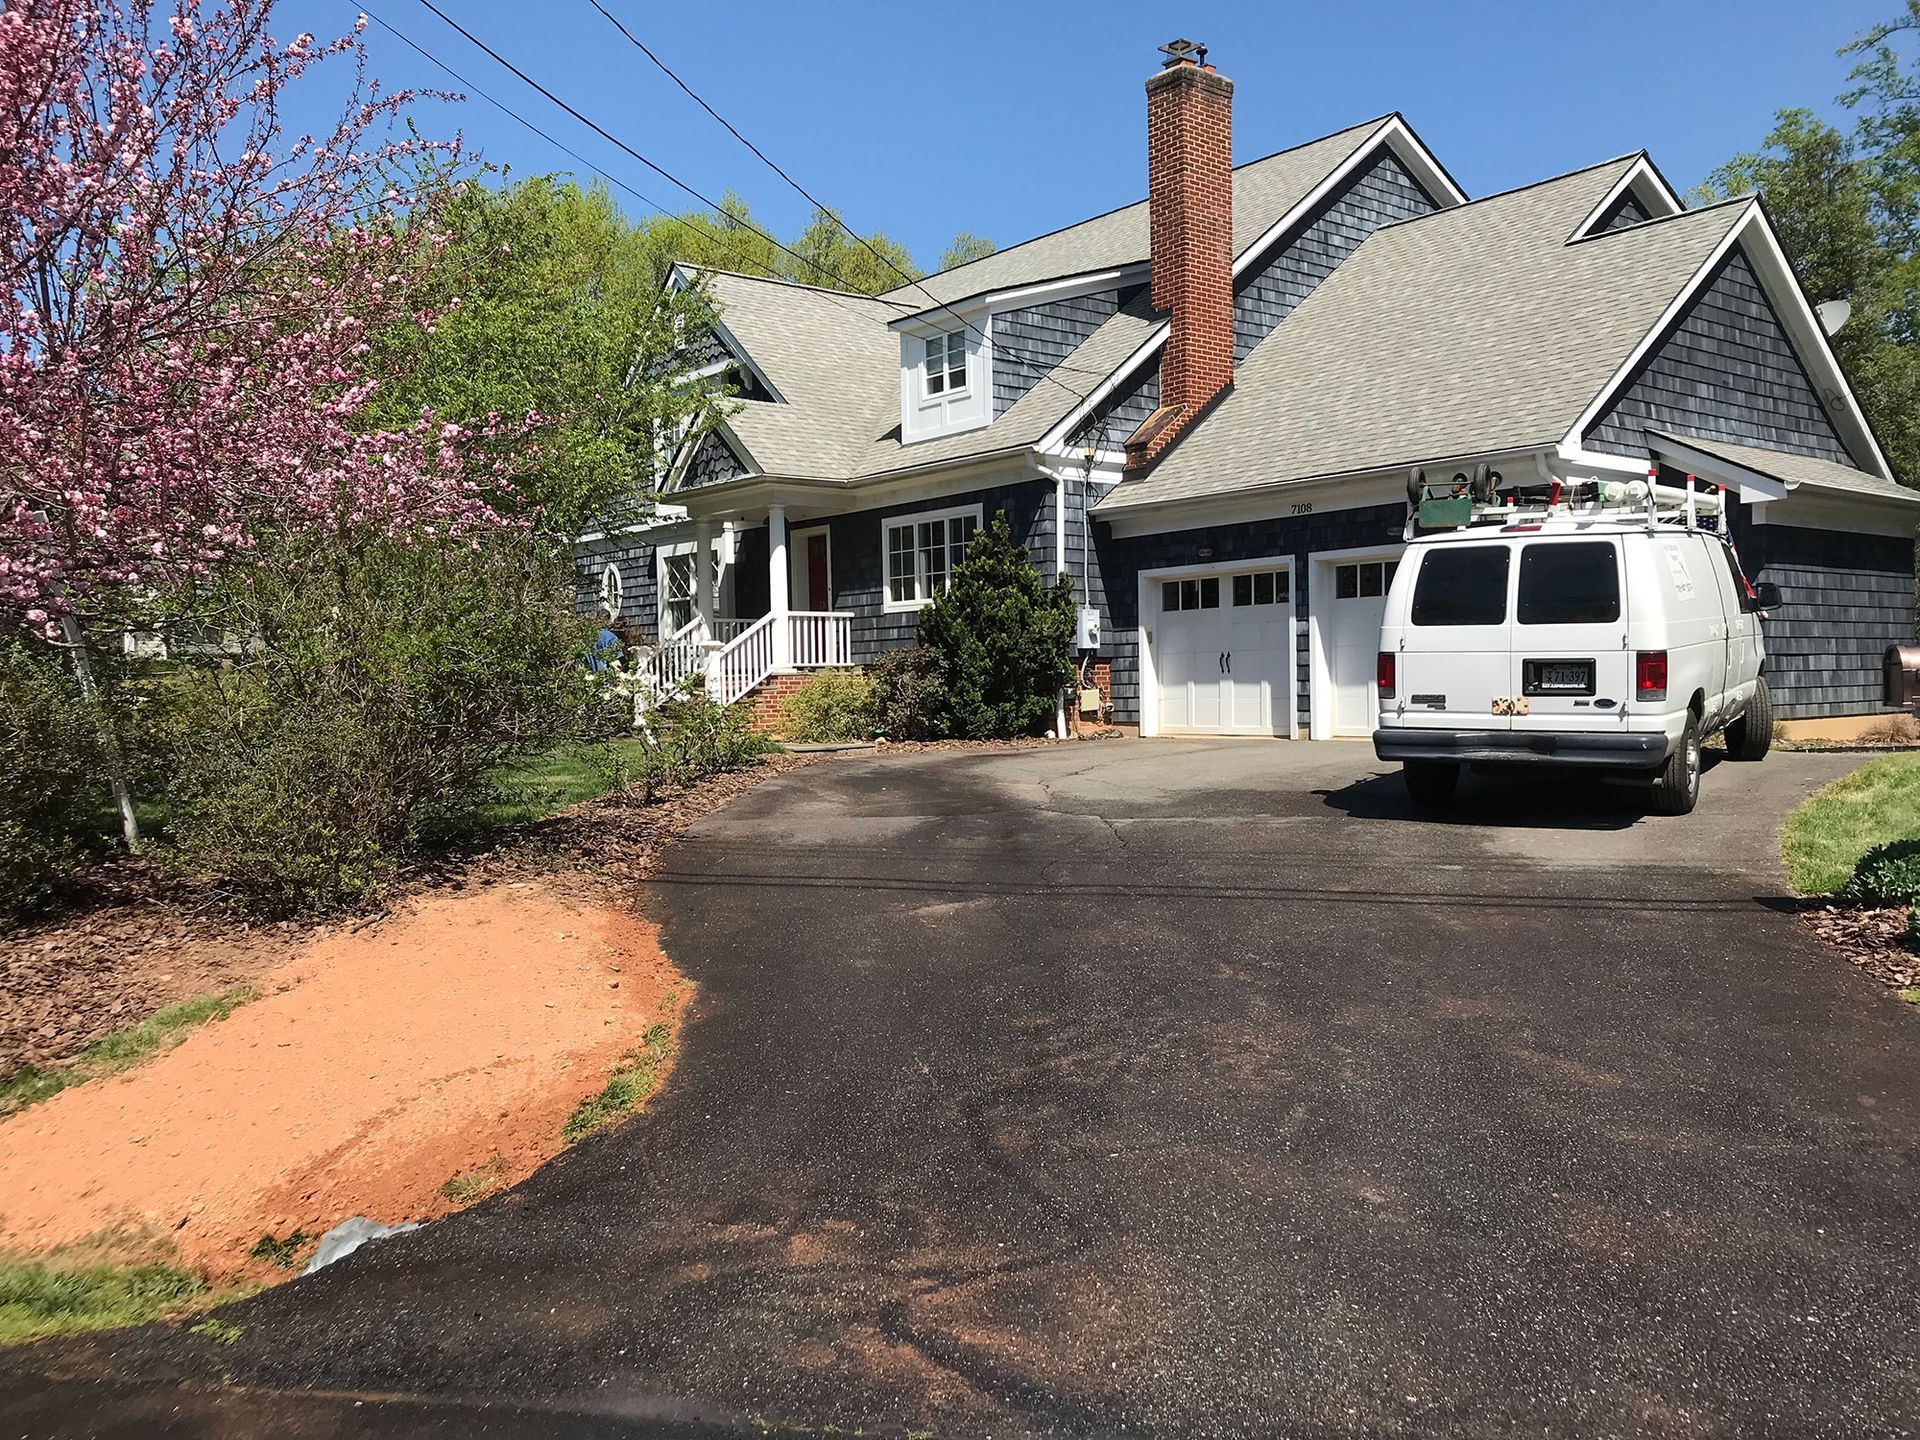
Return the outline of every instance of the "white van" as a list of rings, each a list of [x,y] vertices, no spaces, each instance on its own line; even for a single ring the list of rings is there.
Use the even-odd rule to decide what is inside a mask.
[[[1656,809],[1673,815],[1691,812],[1699,794],[1702,739],[1724,729],[1731,758],[1759,761],[1769,750],[1773,722],[1761,625],[1764,609],[1780,602],[1773,585],[1749,586],[1730,545],[1717,534],[1694,526],[1637,514],[1482,524],[1413,539],[1398,568],[1387,599],[1378,660],[1377,756],[1401,763],[1414,802],[1435,807],[1450,800],[1462,765],[1568,767],[1604,771],[1652,783]]]

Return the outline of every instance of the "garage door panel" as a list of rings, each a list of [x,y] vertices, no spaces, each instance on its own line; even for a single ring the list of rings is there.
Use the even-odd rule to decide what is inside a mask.
[[[1160,582],[1161,616],[1152,642],[1160,693],[1160,728],[1169,733],[1275,735],[1285,720],[1293,666],[1290,575],[1283,567],[1258,572],[1230,571]]]
[[[1398,563],[1393,556],[1331,563],[1325,566],[1324,601],[1316,590],[1315,608],[1322,625],[1331,694],[1328,707],[1332,733],[1338,736],[1369,736],[1376,726],[1378,702],[1376,684],[1379,637],[1385,609],[1385,597]]]

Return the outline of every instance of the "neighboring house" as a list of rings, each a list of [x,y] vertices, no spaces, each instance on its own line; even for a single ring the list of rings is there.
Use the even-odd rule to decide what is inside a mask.
[[[1916,492],[1896,484],[1757,198],[1686,211],[1644,152],[1471,201],[1397,114],[1237,167],[1230,166],[1230,83],[1180,47],[1147,84],[1149,198],[874,298],[726,274],[708,277],[721,317],[706,360],[740,395],[726,420],[676,458],[667,506],[645,527],[607,527],[579,541],[582,606],[606,602],[670,651],[714,653],[729,699],[824,664],[868,663],[914,638],[919,608],[942,588],[974,529],[1003,512],[1044,573],[1066,573],[1103,622],[1089,674],[1110,696],[1112,718],[1152,734],[1368,735],[1373,727],[1373,672],[1384,590],[1402,546],[1408,478],[1419,467],[1440,479],[1476,464],[1554,479],[1693,475],[1734,497],[1732,531],[1750,578],[1775,580],[1786,598],[1767,628],[1775,700],[1782,717],[1857,716],[1880,711],[1882,650],[1913,635]]]

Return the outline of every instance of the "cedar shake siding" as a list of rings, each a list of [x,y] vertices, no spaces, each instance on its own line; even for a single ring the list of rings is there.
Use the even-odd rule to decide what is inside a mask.
[[[1646,222],[1653,218],[1630,189],[1619,197],[1590,229],[1588,233],[1593,234],[1609,233]]]
[[[629,535],[613,534],[597,540],[577,542],[573,551],[576,576],[575,612],[582,615],[598,614],[602,576],[609,562],[617,566],[622,586],[621,618],[636,624],[650,641],[655,638],[657,581],[653,545],[639,542]]]
[[[1117,311],[1136,292],[1132,288],[1124,295],[1114,289],[993,315],[991,322],[991,341],[994,354],[993,417],[996,421]],[[1078,394],[1090,387],[1087,377],[1063,377]]]
[[[1652,349],[1614,405],[1586,432],[1585,443],[1597,451],[1645,458],[1647,429],[1726,440],[1854,465],[1759,284],[1737,246],[1677,320],[1670,333]]]
[[[1235,362],[1239,362],[1377,229],[1385,225],[1424,216],[1438,206],[1390,150],[1384,150],[1357,171],[1296,230],[1278,239],[1267,258],[1241,272],[1234,300]]]
[[[1915,607],[1915,548],[1912,539],[1775,524],[1755,525],[1737,505],[1731,528],[1744,569],[1752,581],[1769,580],[1780,588],[1783,603],[1765,622],[1766,671],[1781,718],[1806,718],[1883,712],[1883,655],[1888,645],[1913,643]]]
[[[680,488],[689,489],[737,478],[747,473],[747,468],[720,434],[712,432],[701,439],[683,474]]]
[[[1016,541],[1022,542],[1045,580],[1053,575],[1054,492],[1051,481],[1035,480],[906,503],[891,503],[824,519],[789,522],[794,529],[825,523],[829,530],[832,609],[853,614],[852,657],[855,665],[873,664],[890,651],[917,643],[919,610],[888,611],[884,605],[884,521],[927,511],[944,511],[979,504],[983,529],[1004,511]],[[740,618],[755,618],[768,612],[768,531],[764,525],[739,532],[737,542],[733,605]]]
[[[1389,504],[1145,536],[1114,538],[1095,525],[1096,570],[1106,599],[1101,657],[1111,661],[1113,719],[1134,725],[1140,721],[1140,628],[1153,620],[1140,614],[1138,578],[1142,570],[1216,563],[1225,565],[1272,556],[1292,559],[1295,619],[1310,616],[1311,555],[1326,551],[1399,543],[1406,516],[1405,503]],[[1297,627],[1295,638],[1298,684],[1295,713],[1299,726],[1309,723],[1309,638],[1304,627]]]

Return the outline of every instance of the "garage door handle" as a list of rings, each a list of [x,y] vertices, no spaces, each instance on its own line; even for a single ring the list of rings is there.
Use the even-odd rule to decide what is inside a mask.
[[[1227,674],[1231,676],[1231,652],[1226,652],[1225,659],[1225,669]]]
[[[1217,659],[1217,665],[1221,674],[1226,674],[1226,656],[1225,652],[1219,652]]]

